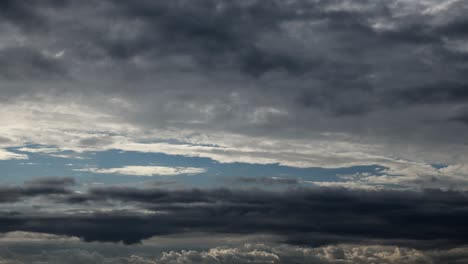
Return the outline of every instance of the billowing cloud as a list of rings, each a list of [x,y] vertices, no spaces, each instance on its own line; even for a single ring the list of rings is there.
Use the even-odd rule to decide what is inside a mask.
[[[136,264],[212,264],[224,263],[226,264],[243,263],[268,264],[288,264],[292,263],[301,264],[341,264],[345,263],[370,264],[376,263],[391,264],[403,264],[426,263],[436,264],[451,263],[462,263],[467,260],[466,247],[435,251],[426,251],[390,246],[364,245],[341,245],[313,248],[282,245],[272,245],[253,243],[243,244],[236,247],[216,247],[205,250],[188,249],[173,251],[165,251],[161,253],[149,252],[142,252],[138,254],[115,252],[103,245],[96,244],[94,250],[84,247],[78,243],[74,243],[59,247],[53,245],[48,245],[48,254],[43,254],[43,249],[26,244],[17,243],[9,245],[10,251],[0,250],[3,254],[1,261],[8,263],[28,264],[51,263],[103,263]],[[28,249],[27,254],[24,249]]]
[[[27,198],[34,194],[47,197],[56,204],[54,211],[45,210],[32,211],[18,208],[15,214],[3,213],[0,218],[2,232],[20,231],[46,233],[79,237],[87,241],[105,241],[133,243],[155,236],[162,235],[195,233],[268,234],[278,236],[287,243],[313,246],[340,243],[374,243],[407,246],[419,248],[433,248],[442,245],[462,245],[466,243],[467,231],[465,227],[467,194],[463,192],[428,190],[422,192],[400,191],[375,191],[336,189],[331,188],[305,189],[298,188],[279,192],[272,192],[257,190],[240,190],[218,189],[209,190],[193,189],[168,190],[148,188],[142,189],[127,187],[103,187],[90,189],[87,193],[72,192],[54,188],[37,190],[7,189],[3,190],[4,196],[10,199],[2,202],[13,202],[11,192],[17,191],[17,196]]]
[[[348,245],[317,248],[305,248],[282,246],[275,247],[264,245],[259,245],[247,244],[239,248],[213,248],[208,251],[187,251],[163,253],[162,257],[154,262],[163,264],[168,263],[199,263],[203,264],[214,263],[260,263],[264,264],[271,263],[314,263],[318,264],[349,263],[367,264],[376,263],[398,264],[411,263],[432,263],[433,258],[423,252],[411,249],[391,247],[367,246],[350,246]]]

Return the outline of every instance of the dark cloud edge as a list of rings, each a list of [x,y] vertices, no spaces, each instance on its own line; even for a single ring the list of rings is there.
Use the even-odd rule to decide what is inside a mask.
[[[170,190],[150,188],[142,189],[127,187],[115,187],[93,188],[84,193],[77,193],[68,188],[70,180],[53,180],[49,178],[41,184],[27,184],[22,187],[6,187],[1,189],[0,197],[10,197],[12,190],[21,190],[16,192],[16,200],[2,199],[3,203],[16,202],[26,198],[40,196],[48,199],[52,202],[44,206],[62,204],[74,207],[91,208],[92,213],[82,214],[72,210],[53,213],[9,212],[4,211],[0,215],[0,232],[22,231],[46,233],[79,237],[86,241],[137,243],[152,236],[191,233],[266,234],[280,236],[285,243],[313,246],[343,243],[372,243],[408,246],[419,248],[434,248],[458,246],[468,244],[468,192],[434,190],[410,191],[381,190],[376,191],[329,188],[306,189],[300,188],[290,188],[284,191],[267,191],[259,189],[190,189]],[[103,212],[95,208],[104,204],[113,209]],[[120,210],[117,204],[131,206],[132,210]]]

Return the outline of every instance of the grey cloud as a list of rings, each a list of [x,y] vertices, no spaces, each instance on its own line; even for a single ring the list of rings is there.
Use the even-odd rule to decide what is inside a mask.
[[[373,263],[392,264],[400,264],[431,263],[435,264],[456,263],[464,263],[467,259],[466,247],[438,250],[417,250],[410,248],[391,246],[367,245],[340,245],[312,248],[273,244],[262,244],[254,243],[232,246],[221,246],[204,249],[185,247],[185,249],[174,248],[162,249],[158,247],[140,247],[100,244],[96,243],[91,246],[87,246],[81,243],[51,243],[39,245],[25,242],[6,244],[0,249],[1,261],[8,263],[28,264],[51,263],[107,263],[130,264],[212,264],[219,263],[232,264],[236,263],[277,264],[331,264],[346,263],[369,264]]]
[[[258,190],[232,190],[226,189],[204,190],[192,189],[180,190],[140,189],[125,187],[94,188],[85,194],[72,194],[59,196],[54,200],[75,206],[80,205],[91,208],[95,205],[117,202],[135,206],[142,210],[156,212],[152,214],[142,214],[138,212],[115,210],[84,215],[80,214],[52,215],[33,216],[20,214],[15,216],[5,215],[1,217],[1,232],[20,231],[39,232],[80,237],[87,241],[122,241],[126,243],[134,243],[153,236],[168,234],[182,234],[190,232],[246,234],[269,234],[281,236],[288,243],[315,246],[339,243],[368,243],[391,244],[421,248],[432,248],[461,245],[466,244],[467,230],[464,225],[468,217],[466,213],[467,194],[462,192],[430,190],[422,192],[388,191],[355,191],[340,189],[297,189],[284,192],[270,192]]]
[[[118,23],[114,30],[108,22],[93,17],[88,23],[82,22],[74,28],[79,36],[86,38],[74,49],[83,49],[86,41],[88,52],[101,50],[117,60],[113,62],[117,68],[128,63],[136,56],[142,55],[146,62],[154,65],[168,54],[192,56],[199,65],[191,70],[206,76],[198,67],[207,67],[211,70],[234,73],[238,71],[258,77],[270,71],[283,70],[292,74],[287,80],[300,92],[302,79],[294,74],[309,76],[321,82],[320,86],[332,91],[358,90],[367,85],[373,93],[382,88],[374,86],[362,77],[385,69],[387,63],[421,68],[419,76],[431,79],[430,69],[419,60],[405,60],[391,55],[402,51],[402,45],[408,45],[409,56],[417,56],[416,50],[427,46],[432,56],[441,55],[438,50],[441,40],[452,32],[462,32],[461,21],[448,22],[443,29],[430,24],[428,18],[418,14],[400,19],[395,29],[379,32],[372,27],[372,20],[378,18],[394,22],[389,7],[393,3],[364,1],[358,4],[368,8],[361,11],[331,9],[335,6],[351,4],[347,1],[272,1],[267,3],[260,1],[239,2],[202,0],[204,1],[176,1],[169,3],[157,3],[149,1],[137,1],[129,3],[118,1],[109,1],[96,7],[96,14],[113,14]],[[59,23],[48,33],[57,37],[59,44],[70,45],[66,40],[62,27],[69,26],[62,20],[58,21],[53,12],[51,16],[42,16],[42,20]],[[57,8],[55,3],[50,1],[39,4],[12,4],[15,8],[6,9],[14,14],[18,8],[34,14],[37,9],[48,7]],[[73,8],[78,11],[92,7],[89,3],[80,4],[76,3],[58,8],[57,12]],[[315,96],[323,95],[321,90],[308,85],[305,89]],[[398,77],[392,80],[404,84],[404,72],[394,69]],[[324,98],[337,105],[337,94],[332,92]],[[429,35],[414,43],[407,40],[417,37],[419,33]],[[291,35],[292,29],[302,31],[304,39]],[[382,79],[380,85],[390,86]],[[388,57],[379,53],[387,51]],[[348,41],[338,43],[342,38]],[[118,91],[124,88],[114,87]]]
[[[465,124],[468,124],[468,117],[466,116],[460,116],[456,117],[450,120],[458,122]]]
[[[177,181],[153,181],[155,182],[150,182],[150,184],[154,187],[159,187],[169,185],[174,185],[178,183]]]
[[[30,180],[24,182],[25,186],[48,186],[61,187],[65,187],[70,186],[75,184],[75,179],[70,177],[42,177],[38,178],[34,178]]]
[[[5,137],[0,137],[0,144],[12,143],[11,142],[13,141],[9,138]]]
[[[439,103],[448,102],[465,101],[468,97],[468,83],[464,82],[463,83],[459,83],[451,81],[443,81],[445,82],[436,83],[413,88],[414,89],[403,89],[399,91],[394,91],[388,96],[392,96],[396,97],[395,103],[426,103],[441,102]]]
[[[33,48],[23,47],[11,47],[0,50],[0,62],[1,76],[6,80],[15,80],[32,81],[30,79],[41,80],[65,78],[66,73],[65,66],[58,60],[53,58],[52,56],[48,57],[39,50]]]
[[[450,121],[461,123],[467,125],[468,125],[468,109],[461,109],[463,110],[459,111],[449,118]]]
[[[447,37],[456,38],[463,33],[463,19],[457,16],[437,25],[430,16],[415,13],[395,19],[394,1],[361,1],[357,4],[349,1],[253,1],[204,1],[139,2],[107,1],[95,6],[87,1],[60,5],[54,1],[31,4],[5,4],[4,12],[6,17],[17,17],[12,23],[20,23],[17,13],[38,14],[34,16],[52,26],[45,30],[40,27],[25,34],[27,46],[32,48],[67,49],[67,56],[59,67],[44,60],[36,70],[11,67],[9,75],[18,76],[42,75],[46,73],[57,74],[57,69],[69,69],[76,81],[87,81],[78,88],[64,88],[61,84],[49,89],[89,95],[95,92],[106,94],[119,94],[130,100],[138,99],[138,116],[126,117],[134,120],[142,119],[147,123],[155,120],[161,123],[180,120],[179,125],[189,126],[186,120],[202,118],[188,108],[174,109],[174,105],[192,104],[199,107],[212,103],[216,110],[205,125],[233,130],[227,123],[231,120],[237,127],[252,126],[244,123],[246,112],[262,106],[275,106],[289,113],[286,120],[270,119],[265,128],[273,127],[283,133],[284,127],[294,124],[298,133],[320,128],[305,121],[314,118],[317,111],[340,116],[356,115],[361,117],[384,108],[384,118],[392,118],[390,108],[402,101],[406,107],[426,103],[435,104],[465,102],[464,96],[458,96],[467,81],[464,76],[464,63],[448,57],[443,46],[443,39]],[[234,102],[226,101],[231,92],[237,92],[247,105],[237,107]],[[384,30],[375,29],[375,20],[395,26]],[[91,15],[86,20],[76,16],[87,13]],[[454,86],[446,88],[447,80],[453,80]],[[344,8],[354,4],[362,7],[357,9]],[[42,36],[45,31],[54,43]],[[105,18],[112,15],[114,23]],[[65,18],[60,14],[65,13],[71,15]],[[339,127],[345,131],[353,128]],[[246,127],[242,133],[250,133]],[[443,65],[454,65],[449,69]],[[23,65],[37,65],[29,62]]]
[[[433,259],[422,252],[406,248],[398,249],[392,247],[354,246],[337,246],[321,248],[302,248],[248,244],[241,247],[235,248],[213,248],[207,251],[202,251],[186,250],[179,252],[174,251],[163,254],[157,263],[216,263],[313,263],[317,264],[334,263],[356,263],[360,264],[373,263],[395,263],[399,264],[408,263],[432,263]]]
[[[298,179],[292,178],[271,177],[240,177],[236,180],[241,183],[256,184],[279,185],[295,185],[299,184],[300,181]]]
[[[367,154],[399,158],[431,164],[455,164],[466,162],[465,138],[468,128],[458,116],[460,107],[466,103],[466,63],[462,55],[467,52],[454,50],[447,43],[461,41],[463,18],[464,7],[457,4],[449,7],[450,16],[424,15],[424,8],[414,9],[399,5],[394,1],[293,1],[176,1],[168,2],[134,1],[130,3],[119,1],[71,1],[64,5],[46,1],[20,6],[50,26],[33,28],[29,31],[0,29],[9,38],[22,40],[2,43],[0,66],[7,69],[0,100],[11,102],[19,100],[25,105],[61,103],[75,107],[71,110],[64,107],[57,111],[47,108],[41,117],[59,121],[57,134],[69,133],[74,128],[87,131],[95,136],[84,135],[69,141],[53,139],[51,145],[72,144],[74,148],[107,148],[118,142],[152,142],[161,140],[154,131],[169,129],[174,132],[174,138],[183,142],[191,132],[222,138],[223,134],[238,134],[283,143],[288,156],[293,156],[296,146],[324,138],[334,141],[339,136],[342,141],[375,146]],[[100,117],[95,119],[85,114],[77,117],[57,112],[81,111]],[[26,142],[41,144],[38,138],[23,131]],[[255,149],[259,156],[280,156],[276,153],[265,153],[264,149]],[[22,27],[15,19],[9,19],[13,27]],[[292,147],[286,141],[291,139],[299,143]],[[48,55],[62,52],[60,58],[53,58]],[[224,145],[220,141],[203,143]],[[96,126],[103,135],[96,136]],[[65,132],[69,119],[71,128]],[[55,76],[67,76],[63,80]]]
[[[3,19],[7,21],[11,21],[21,25],[28,28],[34,25],[39,26],[43,21],[40,17],[36,11],[36,6],[33,1],[13,1],[7,0],[2,2],[0,5],[0,14]],[[49,3],[52,1],[48,1]]]
[[[79,142],[79,145],[84,147],[89,146],[93,147],[98,146],[108,145],[112,143],[112,138],[105,136],[99,136],[97,137],[93,137],[81,139]]]
[[[74,178],[61,177],[46,177],[42,178],[38,178],[31,180],[25,182],[23,186],[0,186],[0,203],[5,203],[21,201],[21,200],[32,197],[60,195],[71,194],[72,190],[68,188],[75,183]]]

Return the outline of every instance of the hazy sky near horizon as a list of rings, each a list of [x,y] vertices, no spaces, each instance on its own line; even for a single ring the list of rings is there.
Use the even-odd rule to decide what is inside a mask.
[[[0,252],[0,263],[71,262],[65,258],[72,254],[81,263],[252,263],[373,263],[448,263],[466,258],[468,169],[468,3],[463,0],[178,0],[172,1],[4,0],[0,4],[0,241],[11,248]],[[39,258],[41,248],[51,254]],[[20,257],[23,250],[30,250],[29,256]],[[122,254],[117,260],[112,252]]]

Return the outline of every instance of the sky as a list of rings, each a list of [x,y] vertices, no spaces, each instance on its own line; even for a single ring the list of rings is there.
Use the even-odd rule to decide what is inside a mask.
[[[461,0],[152,0],[2,0],[0,6],[0,264],[72,263],[175,264],[251,263],[255,264],[306,263],[328,264],[343,263],[468,263],[468,70],[468,1]]]

